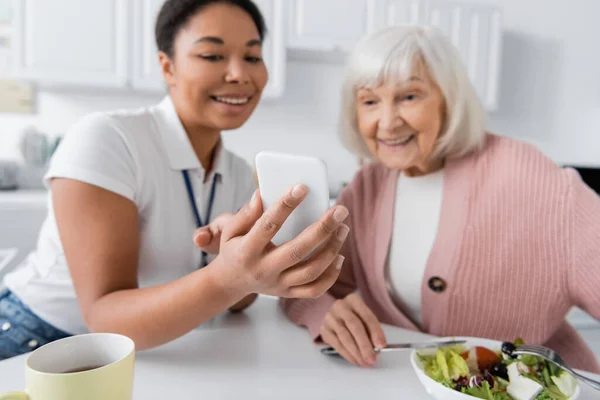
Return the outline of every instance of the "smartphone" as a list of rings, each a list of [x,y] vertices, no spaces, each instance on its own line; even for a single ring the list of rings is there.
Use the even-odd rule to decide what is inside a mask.
[[[320,159],[315,157],[269,152],[260,152],[255,159],[256,168],[260,193],[265,211],[276,202],[296,184],[303,184],[308,188],[309,193],[300,205],[292,212],[273,239],[273,244],[280,245],[296,237],[309,226],[319,220],[329,207],[329,190],[326,163]]]

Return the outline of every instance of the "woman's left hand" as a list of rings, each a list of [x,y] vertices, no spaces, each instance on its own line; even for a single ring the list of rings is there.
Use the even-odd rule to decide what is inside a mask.
[[[197,229],[194,234],[194,241],[196,245],[208,254],[219,254],[221,233],[226,225],[234,218],[234,214],[228,213],[224,213],[215,218],[209,225]]]
[[[235,214],[228,213],[224,213],[215,218],[209,225],[197,229],[194,234],[194,241],[196,245],[208,254],[219,254],[221,234],[225,225],[231,221]],[[247,308],[255,301],[258,296],[257,294],[251,294],[229,308],[230,312],[240,312]]]

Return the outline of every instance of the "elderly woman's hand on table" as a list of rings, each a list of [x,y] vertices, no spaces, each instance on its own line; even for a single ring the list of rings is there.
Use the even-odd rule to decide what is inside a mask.
[[[336,301],[326,315],[320,330],[321,339],[336,349],[341,356],[354,365],[366,367],[375,364],[377,354],[373,348],[381,348],[386,346],[386,339],[380,323],[372,311],[355,292],[343,298]]]

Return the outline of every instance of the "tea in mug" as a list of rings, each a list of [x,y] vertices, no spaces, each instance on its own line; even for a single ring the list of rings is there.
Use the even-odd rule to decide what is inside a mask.
[[[66,374],[70,373],[74,373],[87,371],[99,368],[100,368],[104,365],[97,365],[93,366],[81,367],[69,370],[62,372]]]

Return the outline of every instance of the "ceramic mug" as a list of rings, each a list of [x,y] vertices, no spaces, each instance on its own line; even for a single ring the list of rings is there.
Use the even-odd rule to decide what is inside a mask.
[[[134,342],[128,337],[116,334],[102,333],[93,333],[74,336],[52,342],[32,352],[26,359],[26,388],[24,392],[13,392],[0,394],[0,400],[106,400],[131,400],[133,387],[135,348]]]

